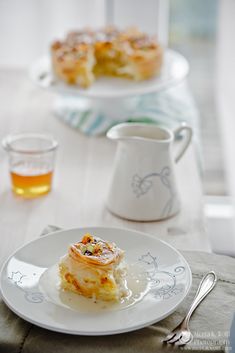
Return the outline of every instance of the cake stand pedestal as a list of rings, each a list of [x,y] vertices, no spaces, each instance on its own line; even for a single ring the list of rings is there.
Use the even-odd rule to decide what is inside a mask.
[[[187,76],[189,69],[189,65],[186,59],[180,54],[170,49],[166,49],[160,75],[148,80],[137,82],[128,79],[109,77],[102,77],[98,79],[87,90],[76,86],[70,86],[54,77],[51,67],[49,57],[44,57],[35,62],[32,66],[30,72],[31,79],[41,88],[52,90],[58,94],[54,107],[54,111],[58,117],[71,126],[79,129],[86,119],[90,125],[91,122],[96,125],[102,120],[103,125],[111,126],[112,124],[128,120],[137,110],[143,95],[160,92],[169,88],[179,83]]]

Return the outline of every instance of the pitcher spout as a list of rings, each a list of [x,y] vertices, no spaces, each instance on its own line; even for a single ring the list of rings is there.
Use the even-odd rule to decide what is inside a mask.
[[[126,139],[131,137],[131,135],[128,135],[127,131],[127,127],[125,123],[121,124],[116,125],[109,129],[106,135],[109,139],[114,140]]]
[[[173,132],[165,128],[160,127],[155,124],[143,123],[121,123],[109,129],[106,135],[109,139],[114,140],[121,140],[125,139],[129,140],[131,139],[148,141],[165,143],[169,143],[173,138]]]

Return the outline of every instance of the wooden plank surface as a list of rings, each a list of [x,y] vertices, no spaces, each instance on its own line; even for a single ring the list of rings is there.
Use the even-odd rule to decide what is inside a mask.
[[[112,169],[112,164],[115,152],[115,144],[103,137],[87,137],[64,125],[53,116],[52,108],[55,96],[49,92],[43,91],[34,86],[29,80],[26,72],[20,71],[0,71],[0,140],[8,133],[27,131],[52,133],[59,142],[59,148],[57,156],[53,191],[49,195],[33,200],[24,200],[13,195],[10,189],[10,181],[8,173],[7,157],[4,151],[0,149],[0,235],[1,239],[0,252],[0,265],[16,248],[29,241],[36,238],[46,225],[51,224],[66,228],[85,226],[109,226],[130,228],[150,233],[181,249],[210,251],[210,247],[205,230],[203,215],[201,183],[195,158],[193,146],[186,152],[184,157],[177,167],[177,175],[179,188],[182,201],[182,210],[178,215],[166,221],[158,222],[133,222],[120,219],[109,213],[105,206],[106,196]]]

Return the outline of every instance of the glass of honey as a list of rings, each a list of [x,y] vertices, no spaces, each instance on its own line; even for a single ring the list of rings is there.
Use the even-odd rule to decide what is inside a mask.
[[[7,136],[3,141],[3,148],[7,151],[9,158],[9,166],[12,185],[12,189],[14,193],[25,198],[34,198],[49,193],[51,189],[54,167],[55,156],[58,144],[52,136],[35,133],[26,133],[22,134],[16,134]]]

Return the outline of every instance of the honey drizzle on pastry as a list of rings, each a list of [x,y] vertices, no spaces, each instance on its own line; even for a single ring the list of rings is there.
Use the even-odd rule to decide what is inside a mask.
[[[107,242],[97,237],[94,237],[88,233],[83,236],[82,241],[74,244],[70,246],[69,251],[69,255],[75,260],[80,259],[78,260],[83,260],[87,263],[91,263],[102,266],[106,266],[111,264],[117,260],[123,253],[120,249],[116,247],[114,243]]]

